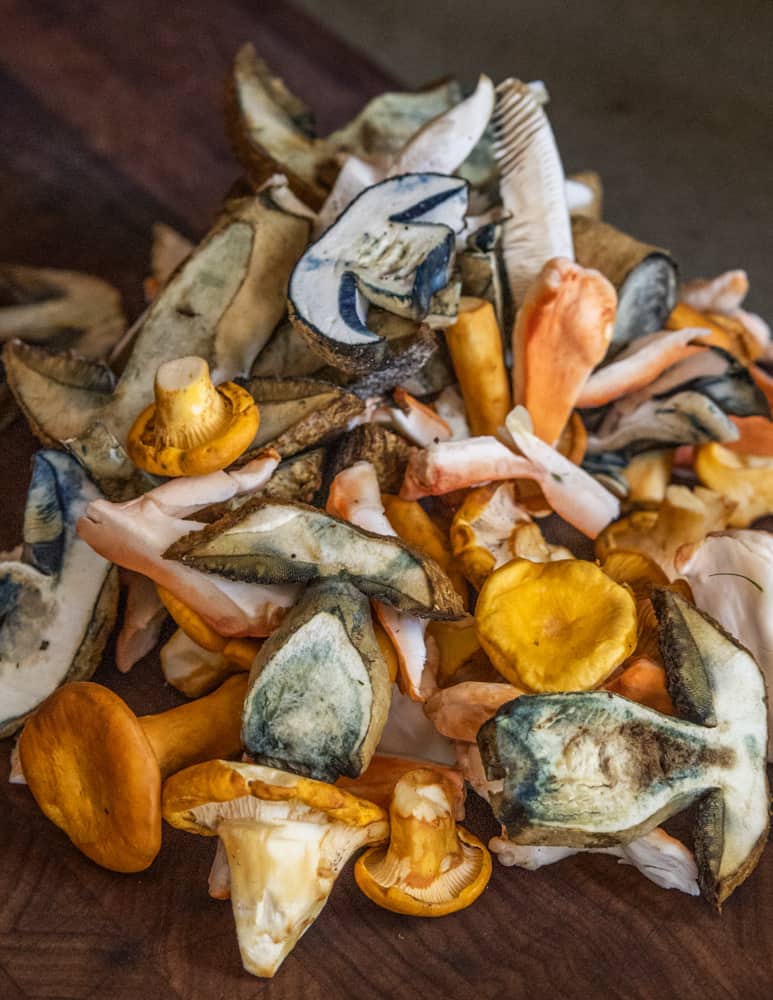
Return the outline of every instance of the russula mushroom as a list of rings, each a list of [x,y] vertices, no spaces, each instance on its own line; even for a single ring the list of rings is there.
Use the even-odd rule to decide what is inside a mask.
[[[367,897],[382,908],[406,915],[436,917],[456,912],[472,904],[485,889],[491,874],[491,858],[483,844],[465,829],[457,826],[453,816],[452,801],[443,776],[429,769],[417,769],[406,774],[396,783],[390,807],[390,836],[388,846],[369,848],[355,864],[355,878],[358,886]]]
[[[343,867],[357,848],[385,841],[388,834],[387,815],[380,807],[331,785],[264,766],[213,760],[176,773],[163,787],[163,812],[165,820],[174,827],[205,836],[218,836],[225,847],[230,871],[230,893],[242,961],[246,971],[260,977],[271,977],[323,908]]]
[[[148,472],[163,476],[201,475],[222,469],[234,462],[252,442],[258,429],[259,420],[257,406],[248,391],[232,382],[226,382],[216,388],[211,381],[207,363],[202,357],[188,356],[166,362],[157,369],[154,385],[155,402],[144,409],[128,433],[127,452],[136,465]]]
[[[27,723],[19,741],[20,762],[33,796],[44,814],[65,832],[76,847],[100,866],[119,872],[137,872],[148,868],[161,848],[161,784],[164,777],[196,761],[235,754],[242,748],[239,732],[247,678],[242,674],[230,678],[208,697],[159,714],[137,718],[121,698],[104,686],[89,682],[75,682],[57,690]]]

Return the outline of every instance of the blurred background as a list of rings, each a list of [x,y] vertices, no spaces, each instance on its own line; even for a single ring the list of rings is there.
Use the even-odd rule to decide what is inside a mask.
[[[352,0],[295,0],[298,4],[403,82],[416,86],[450,73],[471,86],[482,70],[498,81],[507,76],[544,80],[552,97],[548,110],[567,171],[593,167],[603,175],[606,219],[642,239],[671,249],[687,278],[733,267],[746,267],[751,279],[750,304],[773,319],[773,4],[768,0],[648,0],[642,4],[620,0],[587,0],[575,3],[557,0],[386,0],[377,4]]]

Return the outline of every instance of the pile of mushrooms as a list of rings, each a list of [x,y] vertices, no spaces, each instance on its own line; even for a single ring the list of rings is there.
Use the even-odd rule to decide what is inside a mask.
[[[244,968],[271,977],[321,912],[343,867],[357,853],[355,884],[375,905],[408,916],[442,917],[474,904],[492,876],[490,850],[461,825],[467,786],[488,803],[502,830],[488,845],[504,866],[532,870],[585,850],[615,856],[659,886],[703,895],[718,909],[752,872],[767,840],[771,588],[773,543],[756,521],[773,512],[773,348],[767,324],[742,306],[749,284],[742,270],[680,284],[673,258],[602,221],[600,179],[587,173],[566,179],[539,85],[482,77],[469,95],[452,81],[416,94],[383,94],[337,133],[314,137],[306,108],[247,46],[238,53],[228,87],[228,131],[244,176],[197,247],[165,226],[156,226],[146,310],[127,331],[116,295],[97,278],[21,268],[0,268],[4,373],[0,420],[10,414],[8,391],[46,449],[35,456],[21,548],[0,563],[0,731],[20,735],[14,780],[25,782],[41,809],[93,862],[120,873],[144,871],[160,853],[162,824],[217,839],[209,895],[231,901]],[[107,686],[91,681],[116,620],[119,578],[127,590],[114,665],[124,672],[158,644],[165,622],[177,627],[160,648],[161,679],[190,701],[161,715],[138,717]],[[660,826],[694,802],[694,853]]]

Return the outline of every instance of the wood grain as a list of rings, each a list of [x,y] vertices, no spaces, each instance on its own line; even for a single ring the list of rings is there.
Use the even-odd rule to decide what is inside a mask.
[[[118,876],[91,865],[39,812],[26,789],[6,783],[9,743],[0,750],[0,997],[216,1000],[420,997],[428,998],[605,997],[633,1000],[767,998],[773,997],[773,856],[769,851],[750,881],[737,892],[720,919],[701,901],[661,890],[609,857],[582,857],[533,874],[498,866],[482,899],[469,911],[437,921],[404,919],[378,909],[356,891],[349,869],[341,878],[328,907],[270,983],[242,973],[229,904],[209,900],[205,885],[214,842],[166,829],[163,850],[150,870],[138,876]],[[4,148],[0,157],[0,259],[78,268],[101,275],[119,286],[133,316],[141,307],[140,283],[146,267],[151,222],[165,220],[193,237],[203,232],[221,195],[237,174],[221,126],[221,85],[234,50],[249,39],[317,111],[323,131],[339,124],[388,83],[382,74],[284,3],[193,2],[177,6],[142,0],[124,4],[4,0],[0,52],[0,110]],[[0,445],[0,550],[18,541],[33,438],[19,420]],[[169,708],[181,699],[161,682],[157,658],[150,656],[125,677],[116,673],[110,648],[96,678],[116,690],[140,713]],[[497,831],[490,814],[471,796],[468,825],[485,838]]]

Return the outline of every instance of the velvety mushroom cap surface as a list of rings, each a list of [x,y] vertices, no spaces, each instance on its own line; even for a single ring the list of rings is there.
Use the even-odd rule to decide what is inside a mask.
[[[161,847],[160,774],[158,762],[137,718],[118,696],[105,687],[89,682],[74,682],[56,691],[27,723],[19,743],[20,760],[32,794],[45,815],[68,834],[75,846],[99,865],[120,872],[142,871],[151,864]]]

